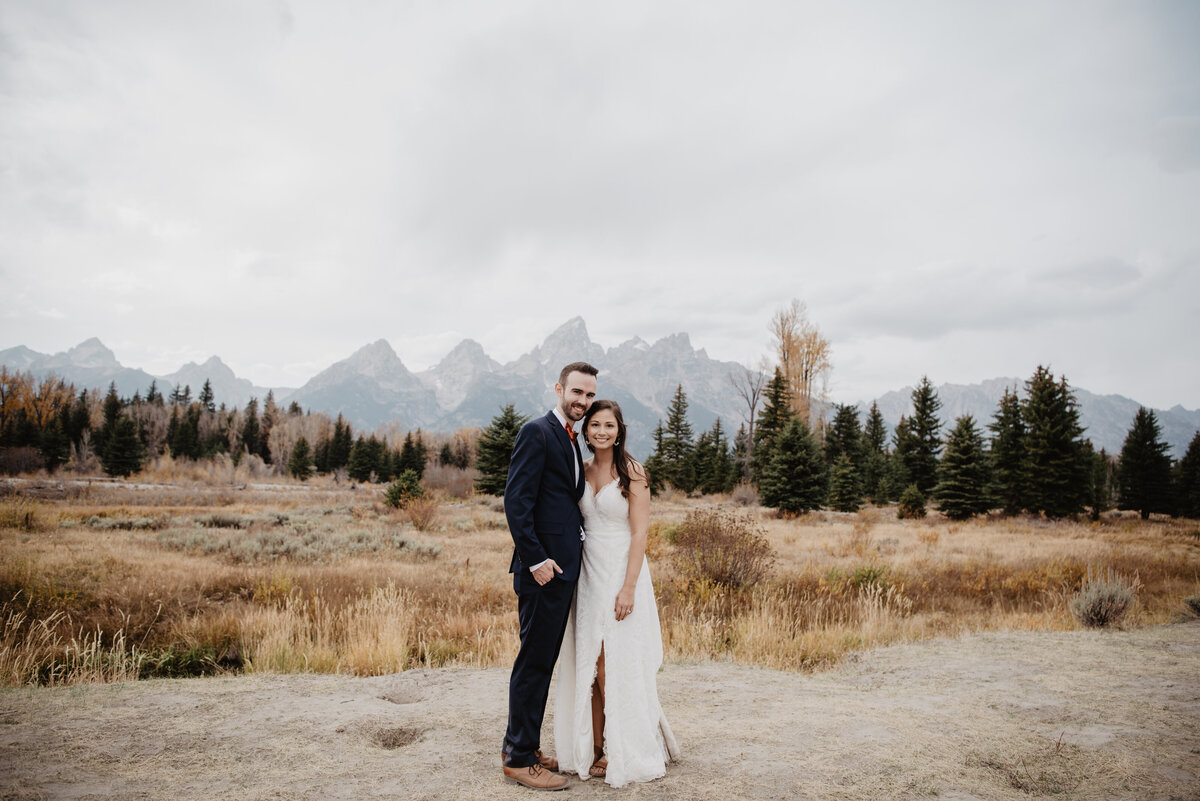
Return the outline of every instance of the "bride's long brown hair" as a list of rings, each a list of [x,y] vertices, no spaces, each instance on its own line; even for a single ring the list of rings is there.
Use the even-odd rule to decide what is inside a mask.
[[[625,449],[626,435],[627,430],[620,407],[616,402],[611,400],[602,399],[593,401],[582,419],[582,431],[584,440],[591,452],[596,453],[587,437],[588,424],[591,418],[599,411],[608,410],[612,412],[616,420],[618,431],[613,448],[613,460],[618,476],[618,484],[624,497],[628,498],[632,479],[631,466],[640,473],[644,472],[639,463],[627,454]]]

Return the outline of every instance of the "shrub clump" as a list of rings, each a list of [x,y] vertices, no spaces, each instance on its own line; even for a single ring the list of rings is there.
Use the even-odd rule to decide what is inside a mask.
[[[736,589],[751,585],[764,579],[774,561],[775,555],[764,533],[751,514],[718,509],[703,509],[691,512],[678,527],[674,535],[675,556],[680,575],[690,581],[706,581]]]
[[[925,498],[915,484],[910,484],[904,491],[899,499],[897,516],[901,519],[917,519],[926,517]]]
[[[1183,600],[1185,608],[1192,616],[1200,617],[1200,596],[1193,595],[1185,597]]]
[[[384,494],[385,502],[393,508],[405,508],[411,502],[422,497],[424,493],[420,483],[420,476],[413,470],[409,469],[402,472],[386,489]]]
[[[1117,624],[1134,605],[1140,582],[1135,576],[1132,580],[1108,570],[1102,575],[1094,573],[1090,567],[1080,589],[1071,599],[1070,606],[1072,613],[1081,624],[1090,628],[1101,628]]]

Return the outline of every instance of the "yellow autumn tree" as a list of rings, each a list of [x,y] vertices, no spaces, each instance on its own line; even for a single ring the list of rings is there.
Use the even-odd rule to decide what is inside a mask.
[[[825,400],[825,390],[832,367],[830,342],[822,335],[817,325],[809,319],[805,304],[796,298],[790,304],[778,310],[771,319],[769,329],[773,337],[780,368],[790,395],[792,409],[796,416],[813,427],[814,420],[819,421]]]

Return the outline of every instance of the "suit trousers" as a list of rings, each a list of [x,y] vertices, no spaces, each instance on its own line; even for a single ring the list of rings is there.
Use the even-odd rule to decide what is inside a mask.
[[[508,725],[503,749],[508,755],[506,764],[511,767],[527,767],[535,763],[552,674],[560,651],[577,582],[564,581],[556,577],[540,587],[531,576],[521,576],[518,581],[518,612],[521,645],[510,676]]]

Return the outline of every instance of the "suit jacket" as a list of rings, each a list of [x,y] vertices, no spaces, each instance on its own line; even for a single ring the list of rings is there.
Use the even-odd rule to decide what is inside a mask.
[[[520,430],[516,438],[508,472],[504,501],[506,519],[515,545],[510,570],[514,575],[514,586],[519,592],[522,584],[537,586],[528,568],[552,557],[564,572],[556,577],[567,582],[578,579],[581,557],[580,534],[582,519],[578,504],[583,493],[584,479],[580,453],[552,411],[545,416],[528,421]],[[575,477],[577,462],[579,478]]]

